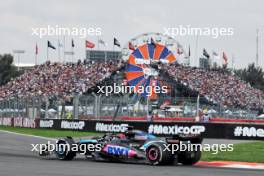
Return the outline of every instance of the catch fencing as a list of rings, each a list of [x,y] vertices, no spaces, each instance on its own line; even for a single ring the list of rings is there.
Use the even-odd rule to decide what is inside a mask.
[[[41,118],[64,119],[111,120],[127,120],[130,118],[136,120],[146,120],[150,117],[159,118],[160,120],[169,118],[174,119],[180,118],[184,120],[192,119],[203,114],[207,114],[212,119],[216,118],[246,120],[255,120],[258,116],[258,111],[250,109],[243,109],[228,107],[230,108],[223,107],[216,104],[208,104],[202,99],[181,97],[171,98],[166,106],[166,97],[158,101],[149,101],[145,99],[139,99],[125,95],[117,95],[105,96],[92,93],[88,95],[81,95],[67,96],[63,97],[54,95],[49,97],[27,97],[29,98],[14,97],[0,101],[0,117],[16,117]]]

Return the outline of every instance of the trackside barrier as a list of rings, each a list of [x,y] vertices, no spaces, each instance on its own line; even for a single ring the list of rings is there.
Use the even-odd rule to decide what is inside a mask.
[[[193,133],[193,134],[200,133],[206,138],[231,139],[259,140],[264,140],[264,124],[241,124],[219,123],[205,123],[183,122],[143,122],[121,121],[117,121],[113,122],[109,121],[82,120],[70,120],[48,119],[41,119],[39,122],[39,128],[45,128],[63,130],[68,129],[73,130],[77,130],[108,133],[114,132],[115,133],[124,132],[128,126],[132,126],[136,129],[145,131],[153,134],[159,136],[168,136],[175,135],[179,133],[182,133],[186,134]]]
[[[21,127],[30,128],[39,128],[39,119],[22,118],[20,117],[10,118],[6,117],[4,118],[0,118],[0,125],[5,126]]]
[[[15,127],[19,127],[34,128],[38,128],[39,126],[39,119],[32,119],[26,118],[16,117],[18,118],[13,118],[13,126]]]
[[[5,117],[4,118],[0,118],[0,125],[7,126],[12,126],[13,124],[13,118]]]
[[[204,138],[229,139],[261,140],[264,140],[264,124],[242,124],[220,123],[205,123],[183,122],[143,122],[121,121],[117,121],[113,122],[109,121],[83,120],[77,120],[55,119],[39,119],[17,118],[0,118],[0,125],[10,126],[14,126],[32,128],[41,128],[63,130],[75,130],[96,132],[109,133],[117,133],[126,131],[128,126],[132,126],[136,129],[145,131],[152,134],[159,136],[167,136],[176,135],[180,133],[189,134],[189,133],[194,134],[201,133]]]

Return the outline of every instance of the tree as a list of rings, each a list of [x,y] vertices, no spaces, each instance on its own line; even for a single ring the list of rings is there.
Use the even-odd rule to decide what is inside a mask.
[[[0,55],[0,86],[5,84],[11,80],[13,78],[18,76],[19,74],[19,72],[18,72],[16,67],[13,64],[12,66],[13,60],[13,56],[10,54],[3,54],[5,55]]]
[[[247,68],[236,70],[235,69],[235,74],[241,79],[249,83],[253,87],[261,90],[264,91],[264,73],[261,67],[256,67],[254,63],[251,64],[247,66],[249,67]]]

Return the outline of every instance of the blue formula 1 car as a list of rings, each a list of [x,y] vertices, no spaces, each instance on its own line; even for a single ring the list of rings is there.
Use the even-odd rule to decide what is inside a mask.
[[[71,160],[75,157],[77,153],[82,153],[88,158],[97,161],[124,162],[133,163],[145,163],[153,165],[166,165],[180,163],[184,165],[192,165],[199,161],[201,157],[201,150],[185,150],[183,151],[176,147],[177,146],[183,145],[187,146],[193,144],[201,144],[202,140],[201,135],[186,135],[180,134],[172,137],[158,138],[155,136],[139,130],[134,130],[130,128],[125,132],[118,134],[107,134],[103,136],[99,137],[95,137],[91,139],[85,140],[80,140],[79,142],[75,142],[72,137],[67,137],[59,140],[55,143],[59,146],[51,152],[45,149],[43,152],[43,150],[38,154],[41,156],[46,156],[52,153],[60,160]],[[69,147],[60,147],[65,145]]]

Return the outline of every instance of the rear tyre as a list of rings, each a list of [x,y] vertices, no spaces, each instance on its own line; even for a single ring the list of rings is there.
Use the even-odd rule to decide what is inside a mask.
[[[184,165],[193,165],[199,161],[201,157],[201,151],[197,150],[199,151],[186,152],[179,154],[179,162],[183,164]]]
[[[164,147],[163,143],[153,143],[155,144],[151,144],[146,150],[146,156],[148,160],[151,165],[158,165],[173,164],[174,160],[174,158],[170,151],[165,151],[165,145]]]

